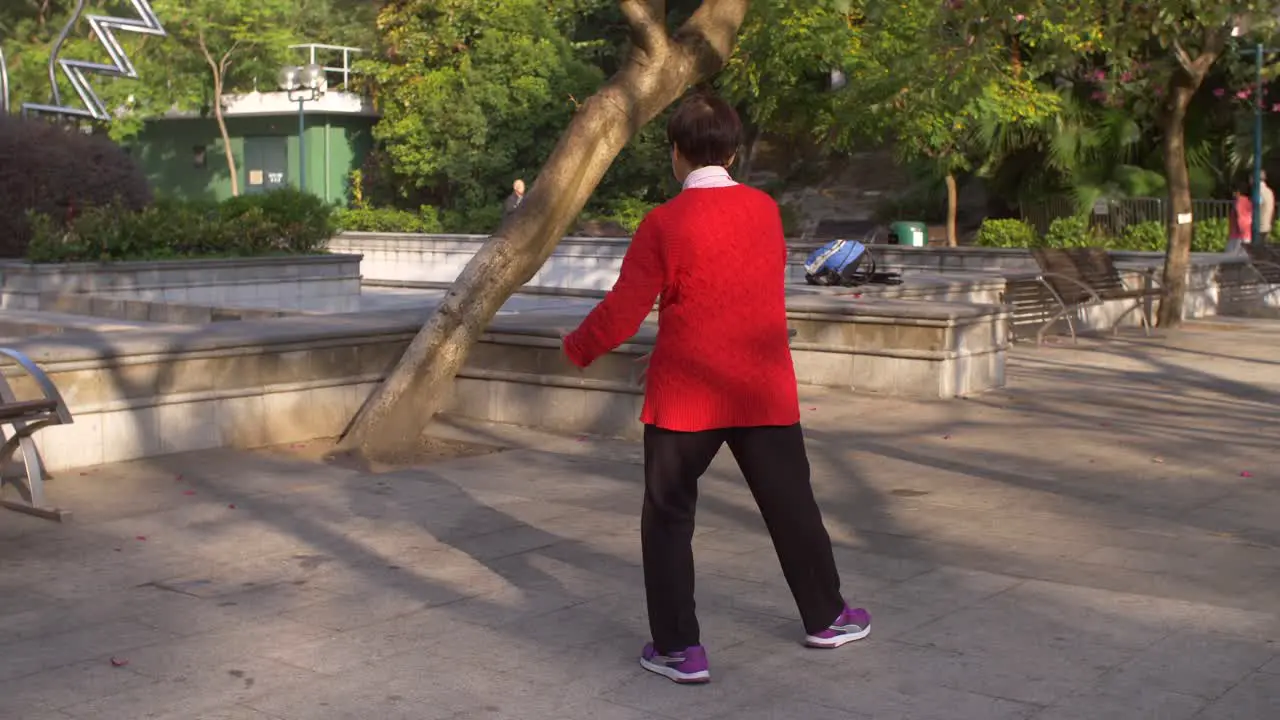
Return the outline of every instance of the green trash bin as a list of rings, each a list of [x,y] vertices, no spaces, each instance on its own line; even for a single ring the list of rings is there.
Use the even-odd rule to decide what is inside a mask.
[[[928,236],[926,225],[920,222],[899,221],[890,224],[890,235],[894,244],[917,247],[923,247],[927,246]]]

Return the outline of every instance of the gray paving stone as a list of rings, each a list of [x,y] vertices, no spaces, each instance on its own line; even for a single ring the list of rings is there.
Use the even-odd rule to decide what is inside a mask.
[[[839,709],[820,705],[796,698],[784,702],[767,704],[757,707],[736,708],[723,715],[715,716],[717,720],[793,720],[797,718],[808,720],[870,720],[872,716],[843,709]]]
[[[41,671],[91,660],[105,660],[114,655],[125,654],[131,650],[173,638],[172,634],[129,620],[119,620],[59,634],[42,636],[0,645],[0,681],[21,678]]]
[[[1188,695],[1147,688],[1136,688],[1122,695],[1111,695],[1089,692],[1060,700],[1057,704],[1033,716],[1034,720],[1189,720],[1197,715],[1206,703],[1205,699]]]
[[[1280,674],[1280,538],[1272,521],[1280,487],[1269,481],[1280,414],[1269,401],[1280,389],[1268,367],[1280,345],[1280,324],[1231,333],[1184,330],[1177,338],[1082,340],[1080,348],[1015,348],[1010,389],[960,402],[932,403],[804,390],[814,480],[849,599],[874,613],[872,637],[832,653],[802,648],[797,615],[766,532],[731,458],[723,453],[704,482],[696,540],[699,611],[716,681],[708,688],[682,688],[640,670],[635,657],[648,636],[638,535],[642,476],[636,445],[504,430],[531,447],[374,476],[257,453],[207,452],[65,473],[49,489],[78,519],[67,526],[0,517],[0,714],[31,720],[324,720],[328,718],[689,720],[755,718],[978,720],[1154,720],[1271,718]]]
[[[447,635],[453,620],[445,613],[435,608],[340,632],[333,632],[300,642],[281,644],[263,651],[265,656],[319,673],[335,674],[411,651],[428,651],[431,645]]]
[[[128,691],[66,707],[63,711],[74,717],[97,720],[134,720],[138,718],[159,716],[201,718],[205,712],[243,702],[274,690],[303,684],[316,677],[313,673],[287,664],[258,658],[248,658],[230,663],[210,663],[180,676],[155,681]]]
[[[1280,717],[1280,675],[1269,673],[1256,673],[1247,677],[1228,691],[1219,699],[1209,705],[1200,717],[1204,720],[1242,720],[1246,718],[1271,718]]]
[[[125,667],[115,667],[107,660],[99,659],[46,670],[17,679],[0,682],[0,707],[9,717],[23,718],[82,703],[88,698],[106,697],[149,684],[152,680]]]
[[[1272,649],[1263,644],[1239,638],[1219,636],[1187,629],[1164,638],[1109,674],[1104,685],[1111,692],[1141,687],[1156,688],[1210,699],[1218,697],[1266,664],[1272,656]]]

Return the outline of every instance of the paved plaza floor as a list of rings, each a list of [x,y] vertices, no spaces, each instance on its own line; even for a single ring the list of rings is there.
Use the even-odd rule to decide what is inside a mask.
[[[1267,720],[1280,716],[1280,323],[1221,321],[1164,338],[1121,337],[1014,350],[1008,390],[964,401],[916,402],[836,392],[807,392],[803,405],[816,481],[849,598],[874,614],[872,636],[838,651],[804,650],[795,611],[756,511],[726,452],[704,481],[696,543],[699,608],[715,681],[707,687],[680,687],[641,671],[634,659],[646,637],[638,532],[641,471],[637,445],[486,427],[440,427],[449,436],[509,446],[507,451],[372,476],[270,453],[207,452],[63,473],[50,492],[76,518],[64,527],[9,513],[0,514],[0,718],[19,720],[599,719],[996,720]]]

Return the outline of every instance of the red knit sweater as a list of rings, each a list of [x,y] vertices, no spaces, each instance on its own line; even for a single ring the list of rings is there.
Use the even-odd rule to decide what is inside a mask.
[[[581,368],[633,337],[660,295],[659,332],[647,375],[642,422],[678,432],[730,427],[791,425],[799,421],[797,386],[790,350],[785,307],[786,246],[778,207],[768,194],[740,185],[720,188],[686,189],[672,200],[651,212],[637,229],[613,289],[564,342],[565,354]]]

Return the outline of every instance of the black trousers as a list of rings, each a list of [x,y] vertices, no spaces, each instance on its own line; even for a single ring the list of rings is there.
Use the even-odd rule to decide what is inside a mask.
[[[659,652],[673,652],[700,644],[700,631],[695,611],[695,583],[692,544],[699,481],[724,443],[728,444],[761,512],[778,555],[785,578],[796,601],[806,633],[818,633],[835,621],[845,607],[830,540],[812,491],[809,466],[800,424],[783,427],[726,428],[692,433],[669,431],[648,424],[644,430],[645,493],[642,517],[642,549],[648,610],[653,643]]]

